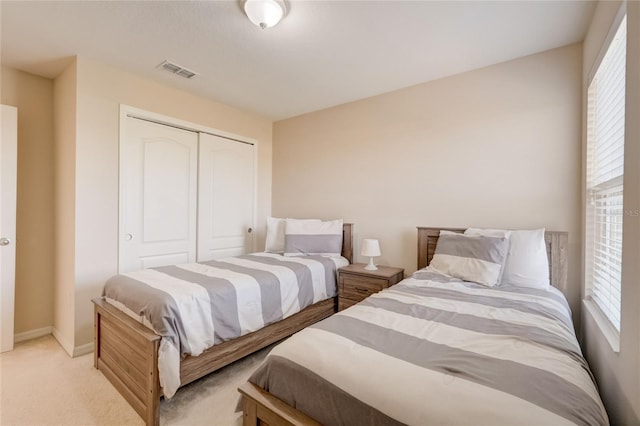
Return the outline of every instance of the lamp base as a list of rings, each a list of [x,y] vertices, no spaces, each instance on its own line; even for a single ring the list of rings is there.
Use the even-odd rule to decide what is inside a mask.
[[[373,262],[373,257],[370,257],[369,263],[363,268],[366,270],[376,270],[378,269],[376,265]]]

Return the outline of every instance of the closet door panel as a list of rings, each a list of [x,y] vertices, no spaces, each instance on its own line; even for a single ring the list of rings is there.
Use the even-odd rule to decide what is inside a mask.
[[[207,134],[200,134],[199,168],[198,244],[198,261],[204,261],[218,258],[245,254],[254,250],[252,227],[254,214],[255,168],[254,149],[253,145]]]
[[[198,137],[196,133],[133,118],[126,118],[126,134],[121,147],[121,197],[120,244],[120,272],[124,272],[158,266],[196,261],[197,163]]]

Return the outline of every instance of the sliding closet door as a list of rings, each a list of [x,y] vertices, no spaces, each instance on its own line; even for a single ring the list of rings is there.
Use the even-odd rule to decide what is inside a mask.
[[[129,117],[125,121],[124,136],[121,141],[119,267],[120,273],[151,267],[196,261],[197,164],[198,138],[197,133]]]
[[[255,147],[250,144],[202,133],[200,137],[199,168],[198,244],[198,262],[229,256],[245,254],[254,250],[253,229],[255,186]]]

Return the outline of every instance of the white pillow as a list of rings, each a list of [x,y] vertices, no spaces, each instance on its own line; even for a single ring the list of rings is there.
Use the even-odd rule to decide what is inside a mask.
[[[284,253],[284,245],[285,227],[286,219],[282,218],[271,217],[267,217],[267,232],[265,244],[265,252],[276,253]]]
[[[284,256],[324,255],[337,257],[341,256],[342,248],[343,226],[343,219],[328,221],[286,219],[285,233]]]
[[[511,231],[490,229],[486,230],[474,228],[469,228],[464,233],[468,235],[476,235],[497,236],[499,232],[509,233],[510,246],[503,273],[501,283],[504,284],[531,288],[548,289],[550,285],[549,276],[549,265],[545,241],[544,239],[545,229],[543,228],[532,230],[517,230]]]
[[[469,228],[464,231],[464,235],[477,236],[485,236],[497,238],[509,238],[512,231],[511,230],[493,229]]]
[[[445,235],[459,235],[462,233],[452,231],[444,230],[440,230],[439,233],[440,236]]]
[[[285,218],[267,217],[267,234],[265,244],[265,252],[282,254],[284,253],[286,220]],[[303,221],[322,222],[318,219],[304,219]]]

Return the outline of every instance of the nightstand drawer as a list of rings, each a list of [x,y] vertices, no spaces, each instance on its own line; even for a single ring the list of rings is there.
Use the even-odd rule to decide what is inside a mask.
[[[346,274],[341,274],[340,279],[341,296],[353,300],[361,300],[371,295],[380,291],[388,286],[388,281],[389,280],[369,277],[363,277]]]
[[[343,267],[338,270],[338,292],[339,297],[338,306],[340,311],[350,306],[363,300],[371,295],[391,286],[397,283],[403,279],[404,271],[402,268],[384,266],[380,266],[374,270],[369,270],[365,269],[367,265],[357,263]]]

